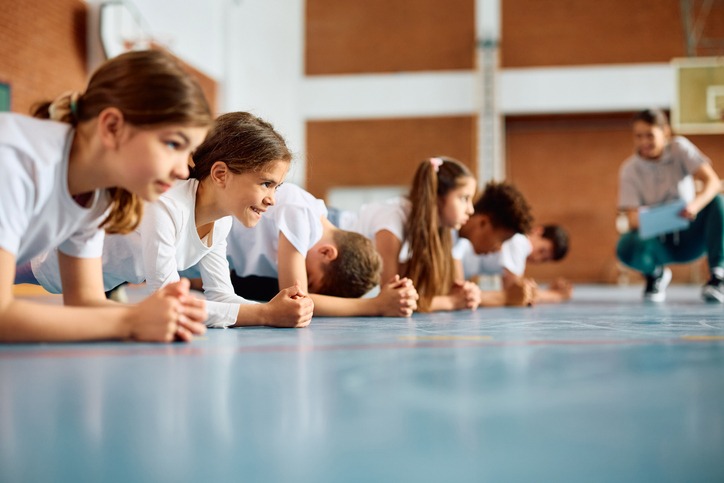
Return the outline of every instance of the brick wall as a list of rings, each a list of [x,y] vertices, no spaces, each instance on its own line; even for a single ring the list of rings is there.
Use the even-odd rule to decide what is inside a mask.
[[[70,90],[84,91],[89,73],[87,69],[86,27],[87,5],[83,0],[37,0],[32,1],[0,0],[0,9],[4,13],[0,30],[0,82],[9,84],[11,92],[11,111],[28,114],[32,106],[40,101],[53,99],[63,92]],[[216,108],[218,86],[214,79],[189,66],[188,70],[197,77],[214,112]]]
[[[9,83],[11,90],[11,111],[27,114],[32,105],[39,101],[53,98],[67,90],[83,90],[87,79],[86,61],[86,3],[80,0],[48,0],[28,1],[0,0],[0,8],[3,12],[0,33],[0,82]]]

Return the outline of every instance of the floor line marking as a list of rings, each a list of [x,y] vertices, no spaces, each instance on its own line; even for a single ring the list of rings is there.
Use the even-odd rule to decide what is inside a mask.
[[[510,340],[506,341],[496,340],[433,340],[378,342],[363,344],[306,345],[236,346],[216,346],[212,347],[194,346],[169,346],[124,349],[120,347],[107,348],[79,349],[20,350],[0,351],[0,360],[37,358],[42,359],[88,357],[141,356],[201,356],[233,352],[240,353],[319,352],[396,349],[475,348],[495,347],[556,346],[577,346],[636,345],[696,343],[717,342],[724,341],[724,336],[681,336],[673,338],[651,339],[570,339]]]
[[[686,335],[681,337],[681,339],[692,341],[720,341],[718,340],[724,341],[724,335]]]
[[[467,336],[463,335],[459,336],[451,335],[438,335],[436,336],[402,336],[398,337],[398,340],[405,341],[451,341],[455,340],[470,341],[489,340],[493,340],[493,336],[475,336],[471,335]]]

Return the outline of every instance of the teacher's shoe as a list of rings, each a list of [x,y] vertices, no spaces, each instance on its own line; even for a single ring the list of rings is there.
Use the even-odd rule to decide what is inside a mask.
[[[712,276],[708,282],[703,286],[702,291],[702,297],[705,301],[709,302],[724,303],[724,282],[720,277]]]
[[[666,295],[665,291],[671,281],[672,273],[670,269],[666,267],[659,267],[654,274],[645,276],[646,280],[646,287],[644,293],[644,300],[654,302],[661,302],[665,301]]]

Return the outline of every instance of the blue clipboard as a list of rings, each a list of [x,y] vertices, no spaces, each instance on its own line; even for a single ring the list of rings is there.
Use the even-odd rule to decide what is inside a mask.
[[[639,224],[639,236],[643,239],[652,238],[664,234],[670,233],[687,229],[690,225],[690,221],[678,215],[686,205],[685,200],[677,200],[675,201],[653,206],[646,206],[638,208]]]

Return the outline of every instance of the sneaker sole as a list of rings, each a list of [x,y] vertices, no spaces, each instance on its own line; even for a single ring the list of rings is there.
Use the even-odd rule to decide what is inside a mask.
[[[704,287],[702,291],[702,297],[705,301],[709,302],[724,303],[724,293],[712,288],[708,287]]]
[[[654,302],[658,303],[663,302],[665,301],[666,297],[665,293],[657,293],[659,294],[651,295],[653,294],[648,294],[644,295],[644,300],[648,302]]]
[[[666,298],[665,291],[669,285],[672,279],[672,273],[669,268],[665,268],[662,277],[662,279],[659,283],[659,292],[655,294],[644,294],[644,300],[652,302],[664,302]]]

